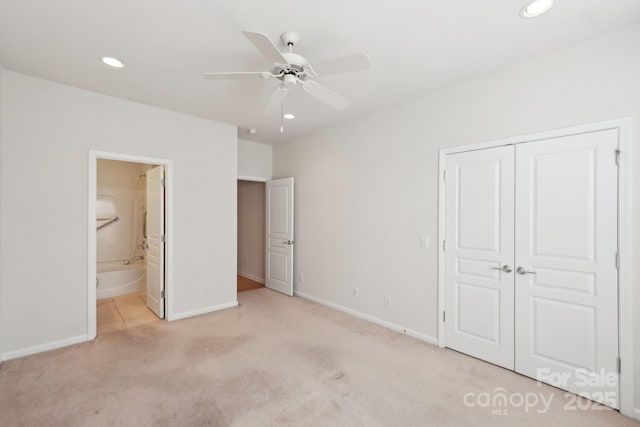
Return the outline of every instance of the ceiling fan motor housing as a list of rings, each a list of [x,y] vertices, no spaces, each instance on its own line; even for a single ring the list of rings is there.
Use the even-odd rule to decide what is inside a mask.
[[[297,77],[302,80],[306,79],[305,67],[308,65],[307,59],[300,55],[292,53],[282,53],[282,56],[288,61],[288,65],[283,64],[275,66],[272,71],[272,74],[277,75],[279,79],[287,83],[293,82],[294,85]],[[292,78],[294,80],[285,80]]]

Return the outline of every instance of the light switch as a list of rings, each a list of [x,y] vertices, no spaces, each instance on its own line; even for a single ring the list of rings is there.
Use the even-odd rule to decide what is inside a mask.
[[[428,249],[429,247],[429,237],[427,236],[421,236],[420,239],[420,248],[423,249]]]

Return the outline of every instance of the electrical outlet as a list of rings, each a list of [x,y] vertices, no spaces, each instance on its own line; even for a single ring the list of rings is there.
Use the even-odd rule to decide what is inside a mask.
[[[205,292],[210,293],[211,291],[211,287],[209,286],[204,286],[204,288]]]
[[[353,288],[353,297],[356,298],[359,296],[359,292],[358,288]]]
[[[385,296],[383,300],[384,304],[386,307],[390,307],[390,296]]]
[[[245,257],[243,263],[245,268],[246,267],[248,266],[248,259],[246,258]]]
[[[420,248],[423,249],[428,249],[429,247],[429,237],[427,236],[420,236]]]
[[[304,273],[298,273],[298,280],[300,283],[304,282]]]

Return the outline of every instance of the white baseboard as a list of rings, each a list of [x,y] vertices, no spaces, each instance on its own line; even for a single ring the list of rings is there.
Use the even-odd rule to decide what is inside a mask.
[[[4,353],[0,357],[0,361],[4,361],[18,358],[56,349],[88,341],[87,335],[80,335],[77,336],[55,341],[38,345]]]
[[[437,345],[438,341],[437,338],[411,330],[395,324],[374,317],[322,299],[294,290],[294,295],[298,296],[328,307],[345,313],[361,319],[366,320],[394,331],[402,333],[430,344]]]
[[[640,420],[640,409],[637,408],[634,410],[635,414],[634,416],[636,420]]]
[[[203,308],[189,311],[181,313],[175,314],[167,319],[169,321],[179,320],[204,314],[238,306],[238,301],[233,301],[231,302],[225,303],[213,306]]]
[[[257,282],[263,284],[265,284],[265,282],[264,278],[261,278],[248,273],[242,272],[237,272],[238,275]]]

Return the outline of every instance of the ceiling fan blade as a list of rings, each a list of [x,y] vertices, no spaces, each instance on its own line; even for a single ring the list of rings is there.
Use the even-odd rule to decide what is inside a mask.
[[[350,101],[322,85],[314,81],[306,81],[303,87],[305,92],[328,105],[337,110],[344,110],[350,105]]]
[[[331,59],[320,62],[313,65],[313,69],[319,76],[323,76],[329,74],[352,72],[371,68],[370,60],[364,52]]]
[[[203,78],[211,80],[239,80],[252,79],[259,78],[266,79],[271,76],[271,72],[223,72],[219,73],[203,73]]]
[[[265,107],[264,112],[268,114],[273,114],[281,112],[281,105],[284,100],[288,94],[289,90],[285,85],[281,84],[275,87],[272,93],[268,102]]]
[[[255,32],[243,31],[243,33],[247,38],[263,55],[266,58],[272,63],[283,64],[288,64],[288,62],[281,53],[276,46],[266,34],[262,33]]]

